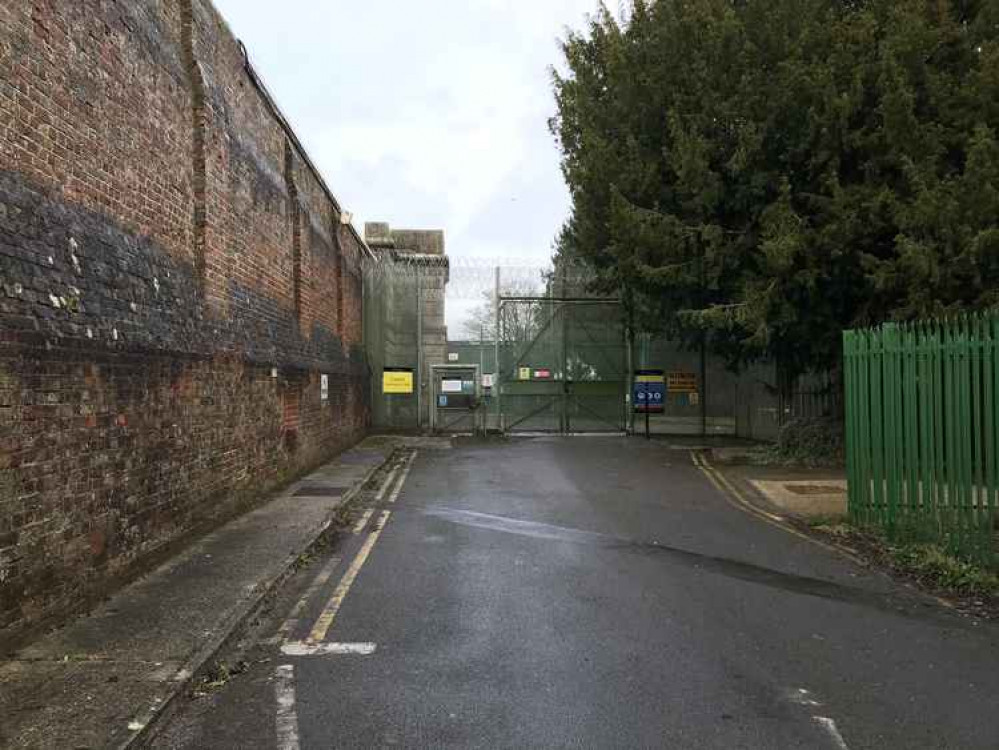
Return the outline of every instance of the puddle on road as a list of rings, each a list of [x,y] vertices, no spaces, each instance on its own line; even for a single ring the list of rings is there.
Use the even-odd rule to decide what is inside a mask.
[[[905,617],[936,620],[952,627],[965,626],[964,622],[950,613],[941,610],[933,603],[904,592],[885,594],[852,587],[826,580],[788,573],[738,560],[713,556],[659,544],[627,539],[601,533],[438,506],[425,509],[425,514],[457,524],[524,536],[589,545],[652,556],[660,556],[694,569],[706,571],[792,593],[858,605]]]

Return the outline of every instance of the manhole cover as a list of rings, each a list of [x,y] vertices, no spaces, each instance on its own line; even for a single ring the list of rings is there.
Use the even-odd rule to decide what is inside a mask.
[[[342,495],[345,488],[339,487],[335,487],[324,485],[303,485],[294,492],[293,497],[338,497]]]
[[[843,494],[844,488],[834,485],[798,484],[785,484],[785,487],[789,492],[800,495],[824,495]]]

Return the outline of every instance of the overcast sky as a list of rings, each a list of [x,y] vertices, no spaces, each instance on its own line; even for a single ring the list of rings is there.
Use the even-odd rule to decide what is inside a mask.
[[[445,229],[448,254],[456,258],[530,256],[542,263],[550,257],[552,241],[567,212],[568,199],[558,166],[558,154],[546,122],[555,110],[548,67],[559,62],[558,41],[568,27],[579,28],[597,0],[260,0],[214,0],[217,7],[246,46],[254,64],[326,180],[361,231],[364,221],[383,220],[397,227]],[[448,326],[457,327],[463,305],[449,302]]]

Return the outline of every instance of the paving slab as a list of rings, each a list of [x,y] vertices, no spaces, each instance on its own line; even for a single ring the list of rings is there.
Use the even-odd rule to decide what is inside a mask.
[[[804,519],[845,517],[847,510],[846,477],[843,469],[791,467],[717,462],[713,465],[746,494],[747,499],[760,504],[765,509],[795,516]]]
[[[847,488],[845,479],[773,480],[749,479],[750,483],[772,503],[783,510],[794,515],[805,518],[824,517],[841,517],[847,514]]]
[[[94,611],[26,647],[0,665],[0,748],[83,748],[128,747],[141,738],[149,726],[241,626],[266,595],[288,575],[299,556],[319,539],[337,511],[391,455],[397,443],[378,438],[368,440],[278,494],[272,501],[206,535],[170,561],[117,593]]]

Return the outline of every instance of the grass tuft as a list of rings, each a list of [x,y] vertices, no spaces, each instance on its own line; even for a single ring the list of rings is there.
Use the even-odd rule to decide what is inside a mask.
[[[999,594],[999,575],[970,562],[952,556],[937,545],[924,543],[901,546],[892,546],[889,550],[893,561],[899,568],[911,574],[925,583],[966,595],[992,595]]]

